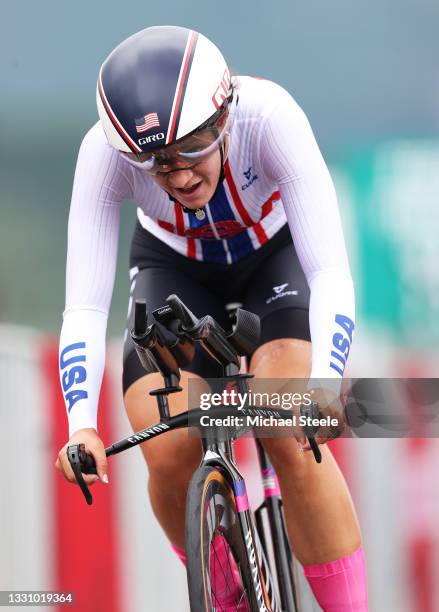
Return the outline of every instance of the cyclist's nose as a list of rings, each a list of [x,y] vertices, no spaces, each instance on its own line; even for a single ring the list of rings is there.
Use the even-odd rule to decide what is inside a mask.
[[[190,182],[193,178],[194,172],[190,169],[182,169],[180,170],[175,170],[169,173],[168,178],[168,183],[171,187],[178,188],[185,188],[190,186]]]

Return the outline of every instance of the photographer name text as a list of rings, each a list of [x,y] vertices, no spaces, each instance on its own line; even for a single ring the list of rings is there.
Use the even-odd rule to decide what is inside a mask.
[[[235,415],[228,415],[224,417],[211,417],[207,414],[199,418],[200,425],[203,427],[294,427],[298,426],[303,427],[337,427],[339,424],[338,419],[331,417],[313,418],[302,415],[300,416],[293,415],[287,418],[281,418],[272,416],[252,415],[248,415],[244,417]]]

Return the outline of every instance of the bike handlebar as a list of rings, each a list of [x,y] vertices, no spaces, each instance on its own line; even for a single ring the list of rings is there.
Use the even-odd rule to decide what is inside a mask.
[[[192,414],[192,425],[196,426],[197,411],[201,416],[205,414],[205,410],[199,410],[179,414],[169,419],[167,423],[160,423],[138,432],[106,448],[105,452],[107,457],[122,452],[151,438],[176,428],[187,427],[191,425],[188,414]],[[88,504],[92,505],[92,496],[83,478],[83,474],[97,474],[96,467],[93,456],[85,451],[84,443],[68,446],[67,451],[68,457],[77,481]],[[314,437],[319,427],[303,427],[317,464],[321,462],[322,458],[320,449]],[[300,409],[300,415],[313,419],[321,417],[317,404],[313,403],[309,406],[302,405]],[[235,408],[229,406],[219,406],[211,408],[211,413],[216,417],[225,416]],[[284,413],[269,409],[280,418],[285,418]]]
[[[83,478],[82,474],[97,474],[96,464],[93,456],[85,451],[85,444],[78,444],[76,445],[68,446],[67,453],[68,458],[77,482],[83,493],[88,505],[92,505],[92,496]]]
[[[172,311],[175,316],[180,320],[183,327],[187,332],[198,324],[199,320],[183,302],[179,299],[177,295],[173,294],[167,298],[166,302]]]
[[[148,316],[146,300],[137,299],[135,303],[134,331],[133,332],[136,337],[142,337],[146,334],[147,328],[147,320]]]
[[[238,376],[240,355],[250,355],[258,345],[260,332],[260,321],[258,316],[242,309],[237,309],[235,324],[231,333],[227,334],[219,324],[209,315],[198,319],[180,299],[177,295],[173,294],[166,299],[166,306],[153,311],[154,318],[177,337],[177,341],[172,343],[166,341],[160,329],[154,323],[148,327],[148,314],[146,300],[136,300],[134,325],[131,335],[140,360],[147,372],[160,371],[165,380],[166,388],[152,392],[153,395],[162,396],[179,390],[180,369],[192,360],[195,350],[193,345],[195,341],[199,341],[208,354],[222,365],[226,373]],[[89,505],[92,503],[92,496],[81,474],[97,474],[93,456],[87,453],[83,444],[78,444],[67,447],[68,458],[78,483]],[[305,427],[304,431],[314,455],[316,462],[320,463],[323,457],[314,437],[319,427]],[[314,418],[321,418],[317,404],[300,407],[301,415]],[[123,442],[106,449],[107,456],[128,448]],[[163,415],[163,396],[157,398],[160,414]]]

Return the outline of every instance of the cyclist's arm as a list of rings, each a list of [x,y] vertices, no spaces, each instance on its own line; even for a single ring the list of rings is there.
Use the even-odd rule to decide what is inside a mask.
[[[69,217],[66,277],[66,302],[60,339],[59,353],[60,379],[68,416],[70,437],[78,429],[91,428],[97,429],[97,407],[105,360],[105,336],[108,313],[115,277],[119,228],[119,213],[122,199],[130,197],[128,179],[124,174],[125,166],[120,163],[120,156],[107,145],[101,127],[97,123],[85,137],[80,149],[76,169]]]
[[[351,343],[355,314],[354,290],[346,250],[335,190],[327,168],[321,154],[306,116],[290,95],[284,91],[278,106],[270,114],[261,127],[260,161],[265,173],[277,182],[298,256],[310,287],[310,327],[312,343],[312,366],[311,379],[341,379]]]

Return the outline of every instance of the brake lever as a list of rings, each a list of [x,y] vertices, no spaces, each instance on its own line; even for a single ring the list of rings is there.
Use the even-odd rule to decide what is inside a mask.
[[[75,475],[76,480],[85,498],[88,505],[92,505],[93,499],[89,489],[82,475],[83,473],[90,474],[97,474],[97,471],[93,456],[85,452],[85,444],[75,444],[67,447],[67,454],[70,464]]]
[[[302,428],[307,438],[309,444],[314,456],[316,462],[321,463],[322,459],[322,455],[319,446],[316,441],[315,436],[319,428],[319,427],[308,425]],[[318,408],[318,404],[314,402],[310,403],[312,404],[306,406],[302,404],[300,407],[300,415],[308,419],[321,418],[321,414]]]

